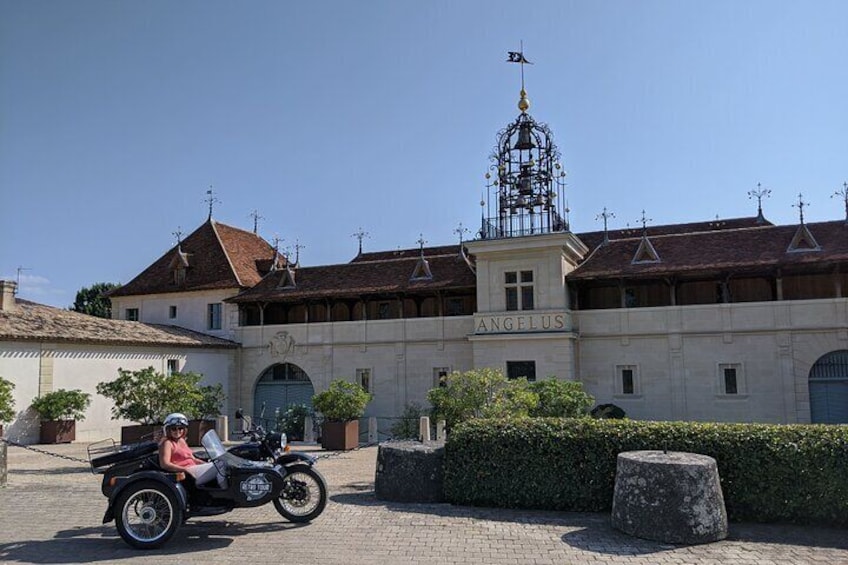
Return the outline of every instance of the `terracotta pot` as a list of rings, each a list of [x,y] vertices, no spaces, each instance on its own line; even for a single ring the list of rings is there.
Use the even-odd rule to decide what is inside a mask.
[[[40,444],[46,444],[70,443],[75,440],[75,420],[58,420],[56,421],[41,421],[40,430]]]
[[[359,444],[359,424],[358,420],[343,422],[324,422],[322,425],[322,435],[321,439],[323,448],[329,450],[349,450],[357,448]]]
[[[155,439],[153,435],[161,431],[161,425],[153,424],[141,425],[125,426],[121,428],[121,444],[125,445]]]
[[[186,437],[186,440],[189,446],[202,446],[201,439],[205,433],[210,430],[216,430],[216,420],[189,420],[189,425]]]

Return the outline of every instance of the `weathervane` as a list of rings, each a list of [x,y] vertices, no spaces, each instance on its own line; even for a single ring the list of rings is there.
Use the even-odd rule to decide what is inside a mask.
[[[761,183],[757,182],[757,189],[755,190],[748,191],[748,195],[749,199],[756,198],[758,202],[758,210],[757,223],[763,223],[765,219],[762,212],[762,201],[763,197],[769,197],[771,193],[771,189],[761,187]]]
[[[207,197],[204,201],[208,204],[209,213],[208,214],[208,219],[212,219],[212,215],[213,207],[214,203],[221,203],[221,201],[215,197],[214,198],[213,192],[212,185],[210,185],[209,190],[206,191]]]
[[[612,211],[608,211],[605,206],[602,212],[596,216],[595,220],[603,219],[604,227],[604,238],[603,243],[605,244],[609,243],[608,230],[608,220],[615,217],[615,215]]]
[[[643,236],[647,236],[647,223],[654,220],[651,219],[646,217],[646,213],[644,209],[643,208],[642,213],[641,221],[643,229]]]
[[[844,201],[845,207],[846,223],[848,223],[848,182],[844,182],[841,190],[837,190],[831,197],[832,198],[838,196],[842,197]]]
[[[804,202],[801,192],[798,195],[798,203],[791,206],[796,207],[799,209],[800,218],[800,222],[803,226],[804,222],[804,215],[803,210],[805,206],[809,206],[809,203]]]
[[[529,100],[527,99],[524,84],[524,64],[532,64],[523,56],[523,40],[520,43],[520,51],[517,52],[509,51],[507,62],[514,63],[519,63],[521,66],[521,84],[520,99],[518,105],[519,109],[523,114],[529,107]]]
[[[420,251],[422,258],[424,255],[424,251],[423,253],[424,245],[428,242],[423,238],[423,234],[420,234],[420,238],[415,242],[418,243],[420,247]]]
[[[184,234],[181,230],[181,226],[178,226],[176,230],[177,231],[172,232],[172,235],[177,238],[178,247],[181,243],[181,239]]]
[[[369,238],[370,234],[364,231],[361,226],[357,229],[359,230],[350,236],[358,239],[359,246],[358,251],[358,255],[362,255],[362,242],[364,238]]]
[[[469,230],[463,226],[462,222],[459,222],[458,227],[453,230],[453,233],[456,233],[459,237],[459,242],[460,246],[462,245],[463,241],[463,235],[469,232]]]
[[[298,238],[297,238],[294,246],[296,255],[295,260],[295,266],[299,266],[299,254],[301,249],[305,249],[306,245],[300,243]]]
[[[254,223],[253,233],[257,235],[258,227],[258,221],[261,219],[265,219],[264,217],[259,214],[257,209],[254,209],[249,215],[249,217],[253,217]]]

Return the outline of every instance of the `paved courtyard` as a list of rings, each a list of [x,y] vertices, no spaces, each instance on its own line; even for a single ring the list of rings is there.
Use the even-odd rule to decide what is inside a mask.
[[[298,526],[282,521],[272,506],[238,510],[222,516],[189,520],[163,549],[144,552],[130,549],[119,539],[113,523],[100,524],[106,501],[99,491],[99,476],[92,475],[84,464],[57,458],[10,446],[8,486],[0,489],[0,563],[149,563],[328,564],[592,564],[730,564],[773,565],[848,563],[848,530],[731,523],[729,540],[701,546],[672,546],[628,537],[610,528],[607,514],[501,510],[434,504],[400,504],[379,502],[373,495],[376,446],[320,460],[319,467],[330,483],[331,499],[323,515],[312,524]],[[75,444],[45,448],[69,456],[85,458],[85,445]]]

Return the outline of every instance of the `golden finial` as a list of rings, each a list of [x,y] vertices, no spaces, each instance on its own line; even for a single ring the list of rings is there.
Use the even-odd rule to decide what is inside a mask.
[[[518,103],[518,107],[521,112],[524,113],[526,112],[530,105],[529,98],[528,100],[526,91],[522,88],[520,92],[520,99]]]

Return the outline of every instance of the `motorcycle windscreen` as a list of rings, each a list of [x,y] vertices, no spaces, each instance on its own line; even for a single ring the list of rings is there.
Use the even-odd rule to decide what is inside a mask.
[[[206,450],[210,460],[214,460],[222,456],[226,451],[219,437],[214,429],[206,432],[200,441]]]

